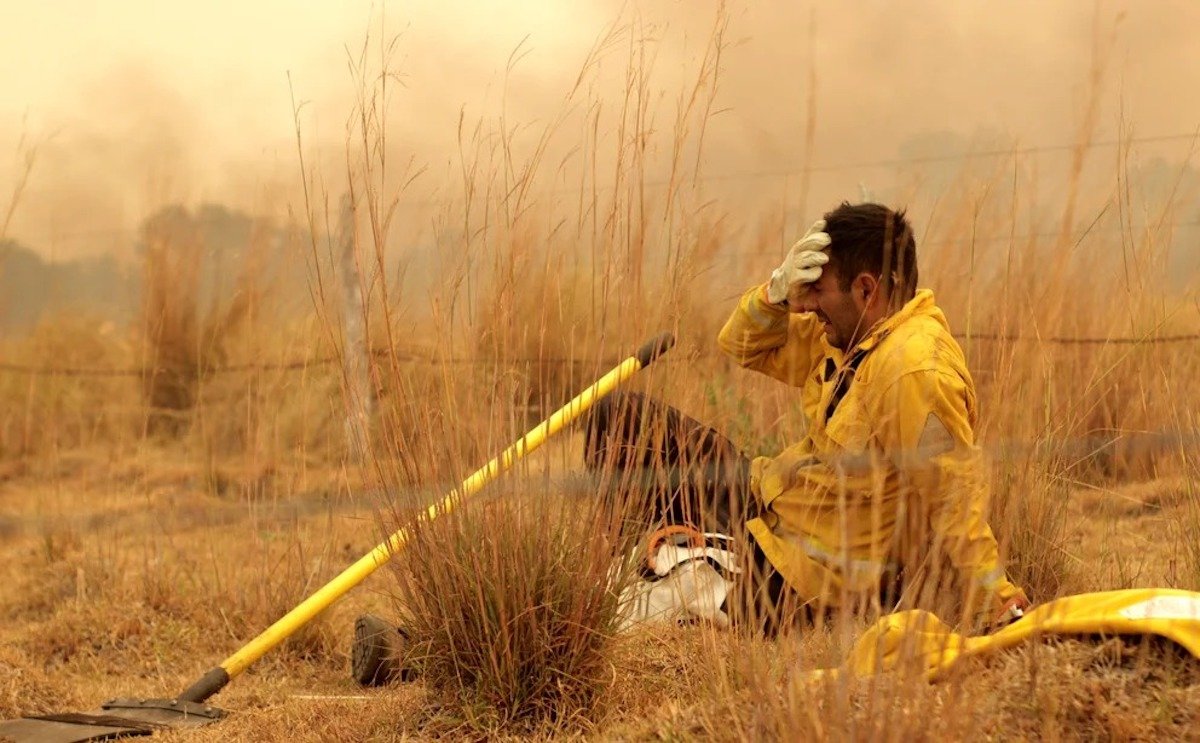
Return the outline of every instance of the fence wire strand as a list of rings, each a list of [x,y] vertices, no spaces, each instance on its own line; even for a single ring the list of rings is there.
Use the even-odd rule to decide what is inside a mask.
[[[1200,333],[1179,334],[1158,336],[1105,338],[1097,337],[1042,336],[996,333],[958,333],[953,336],[960,341],[1023,342],[1068,346],[1098,346],[1165,345],[1200,341]],[[374,349],[372,356],[408,363],[486,366],[502,366],[515,364],[536,365],[615,365],[624,359],[591,357],[566,358],[558,357],[458,357],[408,352],[392,352],[387,349]],[[149,377],[178,367],[156,366],[117,368],[59,367],[43,365],[0,362],[0,371],[18,374],[70,377]],[[254,372],[297,371],[342,363],[341,355],[327,355],[272,364],[258,363],[233,364],[209,367],[202,370],[204,375]],[[719,353],[667,357],[660,362],[685,363],[708,359],[723,358]]]

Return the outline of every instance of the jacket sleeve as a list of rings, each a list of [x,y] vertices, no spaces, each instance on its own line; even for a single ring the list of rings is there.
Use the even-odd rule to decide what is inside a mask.
[[[1015,596],[1025,597],[1022,590],[1009,581],[1000,559],[997,542],[986,518],[989,502],[988,475],[983,455],[976,445],[973,427],[973,393],[965,380],[953,371],[933,368],[903,374],[889,389],[884,404],[896,412],[892,424],[884,427],[882,444],[912,491],[929,544],[935,555],[945,555],[961,575],[970,595],[968,611],[997,609]]]
[[[744,368],[757,371],[794,386],[802,386],[826,352],[821,342],[823,328],[811,314],[790,313],[786,307],[770,304],[765,297],[765,284],[751,288],[744,294],[718,336],[718,344],[722,351]]]

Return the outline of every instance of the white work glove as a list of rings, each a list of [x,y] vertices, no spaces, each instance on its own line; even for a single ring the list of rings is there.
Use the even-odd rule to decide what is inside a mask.
[[[799,241],[794,244],[780,266],[774,270],[767,287],[767,300],[772,304],[778,304],[785,301],[793,287],[814,282],[821,278],[822,266],[828,262],[829,256],[824,251],[831,243],[831,237],[825,232],[825,220],[818,220]]]

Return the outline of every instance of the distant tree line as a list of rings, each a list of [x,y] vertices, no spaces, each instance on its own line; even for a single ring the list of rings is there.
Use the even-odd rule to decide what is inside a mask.
[[[186,277],[197,293],[191,299],[207,307],[223,300],[245,283],[247,272],[252,273],[258,286],[282,290],[309,302],[305,279],[305,265],[296,250],[297,232],[219,204],[205,204],[192,208],[176,205],[164,207],[143,221],[137,233],[132,262],[110,254],[66,259],[48,259],[31,246],[12,240],[0,242],[0,331],[10,335],[28,331],[40,321],[60,314],[86,314],[121,324],[135,321],[144,306],[147,272],[161,267],[162,261],[195,274]]]
[[[136,270],[120,264],[114,256],[106,255],[61,261],[48,261],[32,248],[18,242],[9,240],[0,243],[0,330],[7,334],[21,333],[30,329],[46,316],[55,313],[83,313],[94,314],[117,321],[128,321],[137,310],[138,302],[137,293],[138,275]]]

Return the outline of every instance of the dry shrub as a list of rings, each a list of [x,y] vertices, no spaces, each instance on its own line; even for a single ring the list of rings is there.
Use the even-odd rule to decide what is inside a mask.
[[[833,636],[828,631],[807,627],[800,636],[789,636],[773,642],[754,639],[727,639],[722,642],[736,645],[728,662],[714,669],[701,683],[708,696],[689,711],[695,713],[693,729],[701,737],[719,740],[768,740],[813,739],[822,737],[822,724],[815,698],[808,689],[795,683],[798,674],[803,668],[837,664],[837,659],[831,656]]]
[[[412,655],[427,685],[443,705],[443,715],[478,733],[540,729],[568,729],[586,725],[612,676],[611,648],[618,621],[618,596],[622,579],[612,580],[618,521],[613,513],[597,504],[579,504],[544,493],[532,498],[507,499],[453,513],[418,525],[409,548],[393,565],[397,579],[396,601],[413,646]]]
[[[148,370],[143,377],[144,394],[149,408],[148,426],[151,432],[175,436],[188,429],[190,414],[200,394],[201,385],[214,367],[224,362],[228,338],[252,317],[262,292],[255,280],[256,266],[248,260],[236,284],[229,291],[211,283],[212,258],[200,219],[181,208],[163,210],[143,226],[144,273],[141,315],[147,350],[145,364]]]
[[[547,264],[496,281],[486,289],[493,300],[480,304],[484,309],[468,328],[470,346],[457,352],[445,337],[422,347],[390,347],[387,338],[377,340],[381,350],[371,361],[371,376],[376,382],[373,464],[386,482],[439,482],[456,476],[458,463],[481,461],[536,424],[599,377],[640,342],[628,332],[615,333],[607,348],[596,341],[594,316],[586,300],[585,280]]]
[[[385,486],[442,479],[464,461],[475,462],[594,376],[582,360],[626,350],[648,330],[670,327],[686,342],[711,355],[715,332],[735,301],[711,270],[727,258],[726,283],[760,281],[787,244],[782,223],[720,255],[725,239],[755,230],[752,214],[717,215],[697,169],[722,46],[719,23],[691,98],[679,107],[672,142],[661,142],[641,92],[615,108],[576,89],[563,104],[595,116],[590,136],[564,135],[573,151],[552,174],[554,132],[574,132],[556,119],[526,148],[509,133],[528,130],[503,119],[467,144],[462,199],[439,224],[435,249],[457,266],[428,309],[374,277],[365,279],[375,331],[389,353],[375,356],[371,380],[380,396],[373,466]],[[1183,346],[1061,345],[1046,338],[1147,336],[1194,330],[1189,315],[1171,312],[1154,275],[1132,285],[1095,256],[1121,256],[1134,265],[1154,266],[1156,245],[1130,245],[1099,230],[1082,241],[1037,238],[976,260],[975,234],[1012,235],[1057,204],[997,204],[983,220],[963,189],[951,189],[924,230],[952,247],[940,254],[921,243],[922,268],[956,330],[1028,338],[963,342],[980,386],[982,444],[1000,457],[991,517],[1015,580],[1043,602],[1076,586],[1065,542],[1067,478],[1094,481],[1158,474],[1159,455],[1111,442],[1130,432],[1161,430],[1199,395],[1197,357]],[[607,683],[613,606],[606,586],[613,545],[606,515],[548,498],[463,513],[422,526],[410,551],[397,561],[400,606],[425,662],[426,678],[447,713],[475,734],[591,720]],[[665,702],[663,717],[627,737],[743,739],[965,737],[970,729],[1002,737],[1175,735],[1176,728],[1144,724],[1146,715],[1166,708],[1172,721],[1196,708],[1145,695],[1174,692],[1151,675],[1117,671],[1098,677],[1092,649],[1024,651],[979,669],[978,677],[930,687],[888,677],[820,691],[793,683],[796,667],[836,659],[842,638],[817,634],[756,645],[713,633],[689,656],[623,664],[643,693],[618,697],[644,709]],[[212,376],[215,364],[332,354],[340,319],[316,309],[327,335],[280,349],[238,332],[257,311],[253,290],[212,306],[199,283],[197,235],[148,235],[144,316],[150,359],[118,354],[87,333],[36,352],[37,360],[163,367],[144,390],[162,431],[193,433],[181,442],[210,460],[245,453],[270,463],[276,452],[341,454],[346,410],[331,402],[341,370]],[[14,606],[5,618],[45,622],[30,636],[84,661],[91,650],[159,651],[149,639],[177,631],[182,649],[256,633],[340,566],[301,553],[297,544],[248,542],[258,560],[233,558],[210,571],[174,553],[145,575],[89,589],[88,600],[107,601],[102,613],[77,600],[80,584],[68,559],[46,571],[45,595]],[[4,376],[0,454],[22,453],[120,438],[131,384],[117,380]],[[671,400],[709,408],[711,421],[753,453],[773,454],[802,436],[794,390],[729,368],[728,361],[690,364],[669,379]],[[1200,588],[1200,501],[1191,491],[1180,535],[1181,584]],[[397,199],[379,170],[362,174],[373,214],[388,214]],[[374,222],[363,260],[390,272],[396,256],[384,254],[390,217]],[[293,645],[303,657],[335,654],[328,625],[318,623]],[[573,157],[593,172],[579,181],[580,200],[552,197]],[[649,189],[655,152],[673,153],[666,192]],[[654,87],[631,41],[629,79],[640,92]],[[412,343],[433,348],[434,364],[402,362]],[[743,262],[744,251],[769,241],[774,254]],[[493,357],[483,366],[442,362],[460,355]],[[413,318],[415,332],[407,334],[388,312]],[[53,535],[43,547],[48,556],[65,551]],[[372,121],[364,141],[383,130],[383,121]],[[670,677],[669,699],[663,699],[660,677]],[[84,577],[104,574],[84,563]],[[695,145],[697,173],[687,169]]]
[[[689,637],[675,637],[673,665],[651,669],[656,676],[637,678],[648,671],[632,671],[637,683],[657,685],[661,695],[654,707],[636,710],[637,715],[616,728],[620,739],[744,741],[839,740],[902,740],[926,738],[927,715],[944,709],[931,710],[927,692],[932,688],[920,682],[881,679],[813,684],[807,675],[810,670],[837,666],[863,626],[857,620],[821,627],[805,626],[781,638],[767,640],[704,628],[691,629]],[[673,679],[669,685],[658,685],[661,678]],[[895,713],[903,709],[907,720]]]

